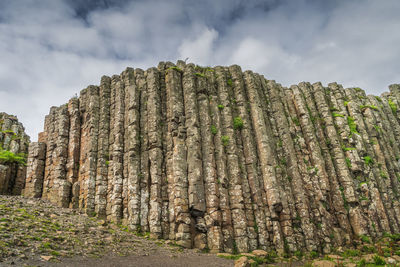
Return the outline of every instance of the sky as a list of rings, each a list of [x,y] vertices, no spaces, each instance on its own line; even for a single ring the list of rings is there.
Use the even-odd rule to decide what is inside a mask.
[[[127,66],[145,69],[157,65],[159,61],[173,61],[189,58],[188,62],[206,66],[239,64],[244,71],[249,69],[264,75],[268,79],[275,80],[286,87],[303,81],[328,83],[336,81],[346,87],[360,86],[370,94],[378,95],[386,91],[389,84],[400,83],[400,0],[263,0],[170,0],[0,0],[0,110],[18,116],[33,141],[37,140],[37,133],[43,130],[44,118],[51,106],[59,106],[90,84],[98,84],[102,75],[120,74]]]

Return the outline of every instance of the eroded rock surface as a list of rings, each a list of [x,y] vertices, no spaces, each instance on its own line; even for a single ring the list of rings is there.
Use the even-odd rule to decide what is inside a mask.
[[[131,230],[149,232],[152,237],[175,240],[179,245],[224,252],[244,252],[260,249],[280,252],[317,251],[328,253],[335,247],[351,245],[352,240],[361,236],[378,239],[385,233],[399,233],[400,223],[400,110],[400,85],[391,85],[388,92],[379,97],[366,95],[360,88],[343,89],[341,85],[334,83],[328,85],[303,83],[288,88],[251,71],[242,72],[239,66],[205,68],[179,61],[176,65],[163,61],[157,67],[146,70],[128,68],[120,75],[102,78],[100,86],[90,86],[82,91],[79,97],[60,107],[53,107],[46,117],[44,132],[39,135],[39,142],[30,144],[25,195],[36,197],[42,197],[60,206],[78,208],[88,214],[128,226]]]
[[[16,116],[9,115],[3,112],[0,112],[0,149],[3,153],[0,159],[0,194],[7,194],[20,195],[25,183],[26,169],[25,162],[28,150],[29,141],[29,137],[25,134],[23,125],[18,120]],[[12,155],[7,155],[4,153],[9,153]],[[18,157],[18,161],[14,160]]]

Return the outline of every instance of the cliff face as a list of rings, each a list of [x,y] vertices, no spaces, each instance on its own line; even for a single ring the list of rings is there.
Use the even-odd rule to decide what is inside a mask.
[[[25,133],[23,125],[18,120],[15,116],[0,112],[0,194],[8,194],[19,195],[24,186],[25,181],[26,169],[23,162],[25,161],[26,154],[28,150],[29,138]]]
[[[378,239],[384,232],[399,233],[400,221],[399,191],[400,187],[400,113],[397,108],[400,97],[400,85],[394,85],[381,97],[368,96],[359,88],[344,89],[335,82],[327,85],[303,83],[287,88],[250,71],[242,72],[239,66],[204,68],[178,61],[177,65],[161,62],[158,67],[145,70],[128,68],[120,76],[102,77],[100,86],[91,86],[81,91],[79,98],[74,98],[61,107],[53,107],[46,117],[44,132],[39,135],[39,142],[30,143],[25,195],[47,199],[61,206],[77,208],[87,213],[129,226],[131,230],[149,232],[154,237],[174,240],[185,247],[208,248],[212,251],[243,252],[260,248],[280,251],[315,250],[329,252],[333,246],[350,245],[353,238],[364,235]]]

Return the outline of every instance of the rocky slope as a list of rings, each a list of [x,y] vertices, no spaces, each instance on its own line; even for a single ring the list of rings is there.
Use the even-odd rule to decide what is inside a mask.
[[[99,86],[91,86],[81,91],[80,96],[59,107],[52,107],[45,120],[45,130],[39,136],[39,142],[30,143],[25,195],[47,199],[60,206],[76,208],[90,215],[125,225],[134,231],[149,232],[152,237],[175,240],[180,246],[229,252],[247,252],[258,248],[280,252],[315,251],[329,253],[333,247],[350,246],[355,239],[368,237],[373,240],[381,238],[384,233],[399,233],[400,221],[399,191],[400,165],[400,112],[397,105],[400,100],[400,85],[390,85],[390,92],[379,97],[366,95],[360,88],[343,89],[341,85],[334,83],[328,85],[303,83],[286,88],[251,71],[242,72],[239,66],[205,68],[179,61],[177,65],[161,62],[158,67],[145,70],[128,68],[120,75],[102,78]]]
[[[165,242],[161,240],[150,240],[148,235],[142,236],[128,231],[124,226],[109,224],[67,208],[60,208],[44,200],[38,199],[29,199],[18,196],[0,196],[0,266],[132,266],[233,266],[233,262],[219,258],[215,255],[201,253],[191,250],[183,249],[172,242]]]
[[[26,173],[26,168],[24,164],[28,150],[29,138],[25,133],[23,125],[18,120],[15,116],[9,115],[3,112],[0,112],[0,194],[10,194],[19,195],[24,186]]]

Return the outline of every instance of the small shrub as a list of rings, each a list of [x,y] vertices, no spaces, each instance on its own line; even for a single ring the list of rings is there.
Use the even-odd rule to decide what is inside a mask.
[[[233,83],[232,79],[228,79],[227,82],[228,86],[232,86],[233,84]]]
[[[218,107],[219,110],[223,110],[224,109],[224,105],[219,104]]]
[[[221,139],[223,146],[226,146],[224,147],[228,146],[229,142],[229,136],[224,135],[224,136],[221,137]]]
[[[364,163],[367,165],[369,165],[373,163],[373,159],[369,156],[366,156],[362,159],[364,159]]]
[[[212,134],[215,135],[217,134],[217,129],[215,125],[211,125],[211,129],[210,129]]]
[[[361,235],[360,238],[363,243],[371,243],[371,241],[369,237],[365,235]]]
[[[235,117],[233,123],[234,129],[242,129],[243,127],[243,119],[242,121],[241,117]]]
[[[379,96],[375,96],[375,97],[378,102],[382,102],[382,100]]]
[[[391,109],[393,114],[396,115],[397,111],[397,107],[396,103],[394,103],[389,97],[388,102],[388,103]]]
[[[200,72],[194,74],[197,76],[200,77],[204,77],[206,76],[202,73],[198,73]]]
[[[312,259],[314,259],[318,257],[319,255],[317,251],[312,251],[309,253],[309,257]]]
[[[15,163],[23,165],[26,165],[26,156],[24,153],[20,153],[16,154],[12,152],[7,150],[2,150],[4,149],[0,148],[0,162],[3,163],[9,163],[7,164]]]

